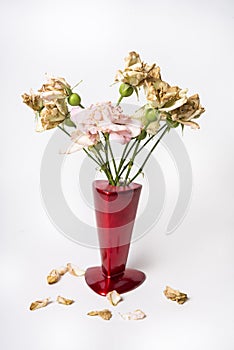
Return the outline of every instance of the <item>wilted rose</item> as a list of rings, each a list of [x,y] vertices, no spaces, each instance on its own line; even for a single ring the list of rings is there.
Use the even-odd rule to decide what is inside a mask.
[[[56,99],[65,99],[69,94],[70,91],[71,93],[71,88],[64,78],[59,78],[51,77],[46,84],[43,84],[42,88],[38,90],[42,99],[47,102],[52,101]]]
[[[59,99],[56,103],[54,102],[47,103],[41,111],[40,113],[40,117],[38,117],[38,123],[36,129],[36,131],[40,132],[46,130],[48,130],[54,128],[58,125],[63,122],[68,114],[68,110],[65,101],[61,101]]]
[[[187,89],[182,90],[178,86],[174,86],[172,87],[167,83],[166,82],[161,80],[162,79],[158,79],[154,82],[146,83],[145,89],[147,96],[147,100],[149,100],[154,107],[166,112],[170,111],[179,107],[185,103],[186,103],[187,99],[186,95]]]
[[[125,83],[126,83],[132,86],[139,87],[146,83],[148,80],[148,82],[153,81],[160,78],[160,67],[156,66],[156,64],[149,65],[141,61],[139,54],[135,52],[130,52],[126,58],[125,59],[125,68],[122,72],[122,70],[118,70],[114,80],[117,82],[119,81]]]
[[[22,96],[23,102],[35,111],[40,111],[43,106],[43,101],[40,96],[32,93],[30,95],[26,93],[25,92]]]
[[[176,109],[171,112],[171,120],[176,121],[181,124],[191,126],[191,128],[196,129],[200,129],[199,125],[195,122],[192,120],[198,118],[201,114],[205,112],[205,109],[201,106],[200,101],[199,95],[197,94],[190,96],[187,100],[187,102],[180,107]]]

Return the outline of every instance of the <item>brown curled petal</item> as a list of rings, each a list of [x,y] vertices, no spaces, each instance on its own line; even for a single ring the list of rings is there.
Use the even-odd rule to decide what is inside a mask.
[[[48,284],[53,284],[59,281],[60,277],[60,276],[59,272],[55,269],[53,269],[49,274],[47,277],[47,280]]]
[[[70,305],[74,303],[74,300],[68,299],[61,296],[58,296],[57,298],[57,302],[60,304],[66,305]]]
[[[30,308],[31,311],[33,311],[37,309],[42,308],[48,305],[50,300],[50,298],[47,298],[42,300],[38,300],[36,301],[31,303]]]
[[[74,276],[79,277],[83,276],[85,274],[85,270],[80,269],[79,267],[73,264],[69,263],[67,264],[68,272]]]
[[[175,301],[180,304],[182,304],[188,300],[187,294],[183,293],[178,290],[172,289],[171,287],[167,286],[166,285],[166,289],[164,291],[164,295],[169,299],[173,301]]]
[[[86,315],[93,316],[100,316],[102,319],[107,320],[111,320],[109,319],[113,316],[112,315],[111,311],[110,311],[106,309],[98,311],[91,311]]]
[[[114,306],[118,306],[117,305],[122,299],[121,295],[115,290],[114,290],[110,292],[106,295],[108,301]]]

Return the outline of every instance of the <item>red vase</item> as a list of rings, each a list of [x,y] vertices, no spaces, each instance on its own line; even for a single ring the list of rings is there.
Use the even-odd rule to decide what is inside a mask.
[[[97,293],[101,295],[105,295],[110,291],[115,290],[120,293],[124,293],[134,289],[144,282],[145,278],[145,274],[139,270],[125,268],[128,256],[132,232],[136,215],[140,195],[142,186],[140,184],[132,183],[127,186],[115,186],[109,185],[108,181],[104,180],[97,180],[93,182],[93,190],[95,211],[102,265],[101,267],[92,267],[87,269],[85,276],[87,284]]]

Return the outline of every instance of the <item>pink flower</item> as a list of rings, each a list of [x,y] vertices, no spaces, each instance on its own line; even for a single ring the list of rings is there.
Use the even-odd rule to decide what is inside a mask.
[[[141,122],[134,120],[129,116],[124,114],[121,107],[112,105],[111,102],[106,102],[102,103],[98,103],[95,105],[91,105],[89,108],[82,110],[79,108],[74,108],[71,112],[71,119],[76,125],[78,130],[82,132],[87,136],[89,140],[94,140],[95,145],[98,141],[97,135],[102,132],[110,134],[110,140],[116,141],[122,144],[128,143],[132,138],[136,137],[140,134],[142,127]]]

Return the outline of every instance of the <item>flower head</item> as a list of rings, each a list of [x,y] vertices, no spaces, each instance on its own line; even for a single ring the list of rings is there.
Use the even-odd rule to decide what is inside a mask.
[[[135,52],[130,52],[126,58],[125,59],[125,66],[124,70],[118,70],[116,75],[115,78],[115,82],[123,82],[135,87],[139,87],[143,85],[147,82],[153,81],[156,79],[160,79],[160,67],[156,66],[156,64],[149,65],[141,61],[139,54]]]
[[[75,142],[81,144],[85,144],[85,146],[90,146],[92,141],[92,145],[96,144],[100,139],[100,134],[110,134],[110,140],[116,141],[122,144],[129,142],[132,138],[137,136],[140,134],[142,126],[140,122],[134,120],[129,116],[124,114],[122,108],[119,106],[115,106],[110,102],[105,102],[103,103],[99,103],[92,105],[88,108],[83,110],[79,108],[74,108],[71,112],[71,119],[77,127],[77,131],[74,132],[73,135],[79,135],[79,140]],[[80,138],[81,134],[82,132],[82,136],[86,135],[85,142],[87,143],[81,143]],[[74,142],[74,138],[71,140]]]
[[[200,101],[199,94],[194,94],[196,95],[190,96],[187,100],[187,102],[178,108],[173,110],[171,113],[171,119],[181,124],[191,126],[192,129],[197,129],[201,128],[199,126],[193,119],[199,118],[201,114],[205,112],[205,109],[201,106]]]
[[[40,92],[40,97],[46,102],[55,100],[56,99],[64,99],[68,96],[71,89],[70,85],[68,84],[64,78],[49,77],[47,83],[42,85],[41,89],[37,91]]]

